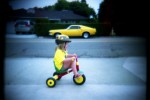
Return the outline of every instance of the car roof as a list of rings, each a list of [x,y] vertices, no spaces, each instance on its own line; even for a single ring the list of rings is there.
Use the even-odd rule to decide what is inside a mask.
[[[80,26],[85,27],[87,26],[81,25],[69,25],[72,26]]]
[[[72,26],[83,26],[81,25],[69,25]]]

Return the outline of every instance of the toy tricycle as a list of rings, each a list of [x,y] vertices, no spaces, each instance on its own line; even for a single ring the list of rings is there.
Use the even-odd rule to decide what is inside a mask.
[[[59,74],[56,70],[53,74],[53,77],[48,78],[46,81],[47,86],[50,87],[54,87],[56,84],[56,80],[60,80],[62,77],[63,76],[68,74],[73,71],[72,69],[68,69],[66,72],[60,73]],[[86,78],[82,71],[79,70],[78,58],[76,58],[76,67],[78,72],[81,76],[77,78],[76,79],[74,74],[73,78],[73,82],[78,85],[81,85],[85,83],[86,79]]]

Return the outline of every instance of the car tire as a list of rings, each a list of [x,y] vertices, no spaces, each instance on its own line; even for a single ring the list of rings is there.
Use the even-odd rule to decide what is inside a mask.
[[[84,32],[82,36],[84,37],[82,38],[86,38],[84,39],[89,38],[89,36],[90,36],[88,32]]]

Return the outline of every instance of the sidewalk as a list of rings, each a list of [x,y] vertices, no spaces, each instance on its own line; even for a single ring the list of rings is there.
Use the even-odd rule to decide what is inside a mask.
[[[7,34],[6,33],[5,38],[15,38],[13,39],[20,38],[18,39],[22,38],[20,39],[25,38],[25,39],[28,38],[26,39],[31,38],[36,38],[38,37],[34,34],[22,35],[24,34],[19,35],[13,34]]]
[[[6,100],[35,100],[33,99],[40,100],[47,100],[51,99],[56,100],[60,99],[63,100],[70,100],[68,99],[74,100],[78,99],[81,100],[85,100],[83,99],[90,100],[96,99],[109,100],[146,100],[146,58],[142,57],[122,57],[118,58],[79,58],[79,62],[80,68],[84,73],[86,77],[86,81],[84,85],[78,86],[74,84],[72,78],[73,74],[71,73],[65,76],[59,81],[57,81],[56,87],[52,88],[48,88],[45,83],[47,78],[51,77],[54,71],[53,63],[53,59],[51,58],[6,58],[5,61],[5,76],[5,94]]]
[[[147,76],[146,78],[147,73],[147,69],[146,71],[147,67],[146,69],[147,65],[146,66],[147,63],[146,58],[142,57],[137,58],[139,57],[130,57],[129,59],[128,57],[123,65],[124,69],[125,68],[132,73],[141,79],[145,82],[146,82],[146,81]]]

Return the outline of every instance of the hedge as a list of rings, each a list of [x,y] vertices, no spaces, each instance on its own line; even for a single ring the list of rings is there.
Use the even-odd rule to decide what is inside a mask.
[[[45,23],[36,23],[35,28],[35,32],[37,35],[38,36],[49,36],[49,32],[47,31],[54,29],[64,29],[68,27],[69,25],[73,25],[71,24],[59,24]],[[110,32],[106,26],[105,28],[105,24],[95,23],[97,24],[81,24],[83,25],[91,27],[96,28],[96,32],[97,30],[96,35],[96,36],[109,35]]]

